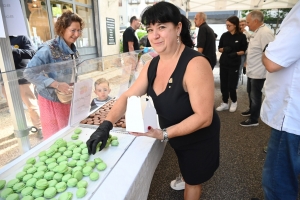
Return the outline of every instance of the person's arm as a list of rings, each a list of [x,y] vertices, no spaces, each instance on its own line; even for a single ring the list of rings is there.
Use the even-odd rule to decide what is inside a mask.
[[[203,53],[204,48],[206,40],[206,32],[204,28],[203,27],[199,27],[199,29],[197,37],[197,44],[198,52]]]
[[[134,51],[134,42],[130,41],[128,41],[128,46],[129,52]]]
[[[283,67],[272,61],[266,57],[265,53],[263,53],[262,60],[263,63],[267,71],[271,73],[274,72],[278,71],[282,69],[283,69]]]
[[[25,36],[22,36],[22,44],[18,45],[21,47],[17,49],[17,48],[12,47],[13,56],[15,56],[22,59],[32,59],[35,53],[35,51],[31,42],[29,38]]]
[[[203,48],[199,48],[198,46],[198,52],[203,53]]]
[[[222,34],[220,39],[219,42],[218,51],[222,53],[223,53],[223,46],[224,48],[223,40],[224,34]]]

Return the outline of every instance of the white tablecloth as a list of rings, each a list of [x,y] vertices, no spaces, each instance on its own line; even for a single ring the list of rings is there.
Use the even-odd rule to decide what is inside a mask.
[[[163,154],[165,146],[165,143],[162,143],[158,140],[152,138],[146,137],[137,137],[133,142],[122,157],[118,162],[114,168],[106,178],[105,180],[95,192],[91,199],[96,200],[100,199],[103,200],[121,200],[125,199],[132,200],[140,200],[147,199],[148,194],[152,178],[155,170]]]

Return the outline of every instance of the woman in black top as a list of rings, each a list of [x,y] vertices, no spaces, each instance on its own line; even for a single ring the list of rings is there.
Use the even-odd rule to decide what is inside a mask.
[[[240,31],[239,24],[239,20],[237,16],[233,16],[228,18],[226,22],[227,32],[223,33],[220,39],[219,44],[219,52],[221,52],[220,63],[220,84],[222,96],[223,101],[220,106],[215,109],[218,111],[228,110],[231,112],[235,112],[237,107],[237,103],[236,84],[238,80],[239,71],[239,67],[241,62],[241,55],[245,55],[244,54],[248,46],[246,36]],[[232,102],[231,103],[230,110],[228,103],[229,95]]]
[[[214,83],[213,76],[209,62],[202,54],[191,49],[193,44],[189,33],[190,23],[185,16],[181,15],[177,7],[170,3],[164,2],[160,2],[146,10],[142,16],[142,22],[147,26],[148,38],[151,45],[159,55],[145,65],[135,83],[124,93],[118,99],[105,120],[87,142],[89,153],[95,154],[97,144],[102,141],[100,149],[104,147],[113,123],[117,121],[124,113],[126,109],[127,98],[131,96],[139,96],[147,94],[152,97],[159,119],[160,126],[164,130],[149,128],[149,132],[145,133],[131,133],[137,136],[146,136],[170,142],[178,158],[179,166],[185,183],[184,199],[193,200],[199,200],[201,193],[201,184],[211,178],[219,165],[219,142],[220,122],[218,116],[214,110]]]

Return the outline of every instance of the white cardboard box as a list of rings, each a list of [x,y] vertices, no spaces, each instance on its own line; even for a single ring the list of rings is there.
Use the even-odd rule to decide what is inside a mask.
[[[126,131],[133,132],[145,133],[148,132],[148,126],[150,126],[153,128],[158,128],[157,117],[153,102],[151,97],[147,96],[137,97],[139,96],[132,96],[127,99],[127,108],[125,116],[126,120]]]

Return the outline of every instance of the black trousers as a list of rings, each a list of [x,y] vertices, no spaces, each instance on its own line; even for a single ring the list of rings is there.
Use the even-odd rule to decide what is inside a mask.
[[[252,122],[258,122],[258,119],[260,115],[260,112],[262,100],[262,89],[264,85],[265,79],[253,79],[248,77],[247,86],[247,91],[249,99],[249,107],[251,115],[250,118]]]
[[[238,80],[239,72],[239,66],[238,66],[235,68],[225,68],[221,66],[220,67],[220,84],[222,96],[222,99],[224,103],[228,103],[229,95],[232,102],[236,102],[237,100],[236,88],[236,84]]]

